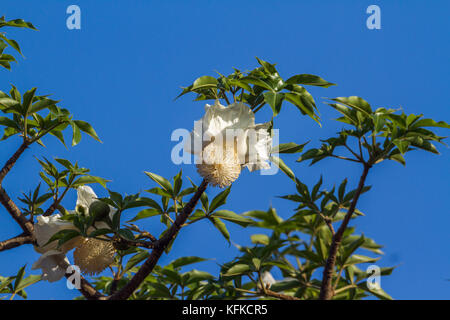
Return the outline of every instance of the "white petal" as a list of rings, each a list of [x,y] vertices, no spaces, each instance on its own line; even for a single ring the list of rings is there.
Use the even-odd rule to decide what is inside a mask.
[[[276,283],[276,281],[273,277],[271,273],[269,271],[265,271],[262,276],[262,281],[265,285],[270,287],[272,285]]]
[[[81,186],[77,188],[77,200],[76,205],[78,206],[80,205],[88,209],[90,205],[93,201],[97,199],[97,196],[91,187],[87,186]]]
[[[74,225],[68,221],[60,220],[61,214],[56,214],[48,217],[42,216],[37,216],[37,222],[34,227],[34,229],[36,240],[38,246],[35,247],[35,250],[41,253],[56,249],[57,245],[57,241],[54,241],[45,246],[44,246],[50,239],[53,235],[62,230],[67,229],[75,229]]]
[[[50,250],[42,255],[33,265],[32,268],[33,270],[38,269],[42,269],[42,279],[50,282],[54,282],[60,280],[65,274],[66,270],[58,265],[63,261],[69,262],[65,255],[59,251],[54,250]]]
[[[219,102],[211,106],[208,106],[204,117],[203,118],[203,131],[207,137],[212,137],[219,134],[223,134],[226,129],[246,129],[254,125],[254,114],[249,107],[242,103],[233,103],[227,107],[221,106]]]
[[[267,130],[270,128],[271,123],[267,122],[269,123],[259,124],[250,129],[247,134],[248,138],[246,154],[246,162],[244,166],[248,168],[250,172],[251,171],[265,169],[270,169],[269,161],[272,143],[272,138]],[[242,152],[243,147],[241,143],[239,152]]]
[[[214,105],[206,104],[204,116],[199,120],[194,122],[194,128],[189,139],[186,139],[184,147],[184,151],[194,154],[199,154],[206,145],[215,138],[217,140],[218,136],[220,135],[224,137],[227,129],[240,129],[245,131],[248,128],[254,126],[254,114],[249,107],[242,103],[234,103],[226,107],[220,104],[220,103],[217,99]]]

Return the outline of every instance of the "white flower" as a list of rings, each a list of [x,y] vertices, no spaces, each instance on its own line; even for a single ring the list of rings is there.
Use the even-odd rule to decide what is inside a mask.
[[[271,168],[268,163],[272,141],[269,131],[270,123],[260,124],[255,124],[255,117],[253,111],[243,103],[234,103],[226,107],[222,105],[216,99],[215,105],[205,105],[205,114],[201,120],[195,122],[194,129],[185,146],[185,151],[198,155],[198,162],[197,166],[199,174],[205,178],[210,184],[222,187],[228,186],[238,178],[242,167],[246,167],[251,171]]]
[[[270,286],[276,283],[276,281],[273,277],[271,273],[269,271],[265,271],[262,276],[262,279],[261,279],[264,285],[268,288],[272,287]]]
[[[34,263],[32,269],[42,269],[43,273],[42,278],[51,282],[59,280],[64,276],[65,272],[58,264],[63,260],[67,260],[65,254],[74,248],[77,248],[74,253],[75,262],[81,262],[80,266],[81,271],[91,274],[95,274],[102,271],[113,262],[114,252],[113,246],[109,243],[101,240],[93,239],[86,240],[80,236],[73,238],[58,248],[57,245],[58,241],[54,241],[48,244],[47,243],[53,235],[62,230],[67,229],[72,229],[76,230],[75,226],[69,221],[61,220],[61,214],[56,214],[47,217],[43,216],[38,216],[35,226],[35,234],[37,245],[34,249],[43,255]],[[89,213],[89,207],[92,202],[96,201],[97,196],[90,186],[82,186],[77,189],[76,211],[68,211],[72,214],[82,212]],[[95,223],[95,228],[104,228],[108,227],[106,223],[100,221]],[[115,211],[111,206],[110,209],[110,217],[112,217]],[[88,232],[95,230],[92,227]],[[84,269],[83,270],[83,266],[88,266]],[[96,264],[97,260],[100,263]]]

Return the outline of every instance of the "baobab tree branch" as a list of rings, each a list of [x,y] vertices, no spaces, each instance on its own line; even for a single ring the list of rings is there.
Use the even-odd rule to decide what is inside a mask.
[[[196,192],[180,213],[172,225],[161,239],[157,240],[154,244],[154,248],[149,257],[130,281],[121,289],[106,299],[115,300],[123,300],[128,298],[139,286],[153,270],[165,250],[176,237],[179,231],[197,204],[198,201],[205,190],[208,184],[206,180],[203,180]]]
[[[33,234],[33,222],[29,220],[23,215],[21,211],[8,195],[2,186],[2,182],[5,177],[9,172],[17,161],[20,156],[29,146],[29,143],[26,139],[19,148],[13,155],[5,164],[0,171],[0,202],[6,209],[13,218],[20,226],[25,233],[30,235]]]
[[[332,298],[334,294],[332,287],[332,278],[336,262],[337,257],[337,253],[342,240],[343,235],[352,216],[356,207],[356,205],[360,195],[362,192],[367,175],[372,165],[368,163],[363,163],[364,167],[363,172],[360,178],[358,187],[354,196],[351,204],[347,212],[341,225],[337,231],[332,238],[332,242],[330,248],[328,258],[325,265],[323,273],[322,283],[320,292],[319,299],[324,300],[328,300]]]
[[[0,241],[0,251],[4,251],[10,249],[26,244],[32,244],[33,242],[33,238],[32,236],[25,233],[23,233],[19,235],[4,241]]]
[[[30,142],[24,141],[17,151],[15,152],[11,158],[7,161],[3,167],[0,172],[0,187],[1,185],[3,180],[8,173],[12,168],[18,159],[24,151],[28,148]]]

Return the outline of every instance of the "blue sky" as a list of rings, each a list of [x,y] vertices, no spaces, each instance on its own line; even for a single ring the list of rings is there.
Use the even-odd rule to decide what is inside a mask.
[[[7,91],[11,82],[23,92],[37,85],[39,94],[51,94],[77,117],[93,124],[104,144],[100,144],[84,135],[80,145],[67,149],[52,139],[46,139],[47,149],[34,145],[20,160],[4,182],[5,189],[15,197],[34,188],[39,181],[39,165],[33,156],[61,157],[76,161],[92,170],[93,174],[114,180],[108,186],[113,190],[130,194],[155,186],[142,172],[151,171],[167,177],[173,177],[181,168],[170,161],[170,152],[175,143],[170,141],[171,132],[177,128],[192,129],[193,121],[202,117],[204,102],[192,102],[192,96],[174,100],[182,86],[190,84],[197,76],[231,72],[233,67],[248,69],[256,67],[255,55],[276,64],[283,77],[301,73],[316,74],[339,85],[328,89],[316,88],[309,89],[320,107],[323,127],[302,116],[295,107],[286,104],[276,120],[281,142],[307,142],[317,145],[342,127],[332,119],[338,115],[323,103],[322,97],[359,95],[376,107],[402,107],[406,113],[421,114],[439,120],[450,121],[450,109],[448,101],[450,65],[449,21],[450,3],[446,1],[248,1],[123,1],[1,0],[0,13],[8,19],[21,18],[32,22],[41,31],[13,30],[7,34],[20,43],[26,59],[19,59],[12,72],[1,71],[0,90]],[[358,208],[367,215],[353,222],[357,229],[385,246],[380,266],[399,265],[391,277],[382,278],[382,287],[396,299],[450,299],[449,208],[449,149],[442,146],[440,156],[419,152],[408,153],[406,168],[395,162],[384,162],[372,170],[367,180],[373,189],[362,196]],[[295,192],[295,187],[285,175],[265,176],[244,172],[233,186],[226,208],[239,213],[253,209],[265,210],[272,204],[284,218],[290,216],[296,204],[275,197]],[[232,259],[237,253],[211,225],[200,223],[182,231],[170,255],[160,259],[163,264],[179,256],[194,255],[217,259],[195,267],[218,274],[217,264]],[[297,155],[282,157],[301,180],[311,186],[323,173],[325,185],[330,187],[347,177],[354,187],[359,179],[360,167],[335,159],[325,160],[312,167],[295,162]],[[0,254],[0,275],[5,276],[15,273],[26,261],[29,267],[38,256],[29,245]],[[66,289],[65,280],[54,284],[40,283],[28,289],[29,297],[36,299],[70,299],[80,294]],[[81,30],[67,30],[66,25],[66,8],[71,4],[80,5],[82,15]],[[366,7],[375,3],[381,7],[381,30],[366,29]],[[0,210],[0,233],[4,239],[21,232],[4,210]],[[229,225],[234,243],[249,244],[249,234],[259,232]],[[11,139],[0,146],[0,161],[6,161],[19,145],[19,139]],[[184,174],[199,183],[200,179],[192,166],[182,165]],[[257,114],[257,123],[271,120],[267,109]],[[74,191],[66,199],[67,208],[74,206],[76,196]],[[106,191],[99,186],[94,188],[99,195],[106,195]],[[156,222],[141,224],[151,231]],[[214,195],[219,189],[208,189],[208,195]],[[181,243],[192,243],[187,250]]]

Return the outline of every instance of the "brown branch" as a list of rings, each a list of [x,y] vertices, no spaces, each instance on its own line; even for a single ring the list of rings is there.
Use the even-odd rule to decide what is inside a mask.
[[[54,211],[58,208],[61,202],[70,188],[71,187],[67,186],[59,198],[57,197],[52,204],[43,214],[43,216],[48,216],[52,215]]]
[[[338,230],[333,237],[329,252],[328,258],[324,267],[322,283],[320,292],[319,299],[324,300],[328,300],[332,298],[334,294],[332,287],[332,278],[335,266],[338,251],[343,235],[356,207],[356,204],[363,189],[365,181],[371,165],[365,162],[363,172],[360,178],[358,187],[354,196],[351,204],[341,225]]]
[[[26,139],[19,148],[13,155],[5,164],[0,171],[0,202],[6,209],[13,218],[20,226],[26,234],[33,234],[33,222],[29,221],[22,213],[21,211],[11,199],[1,185],[4,178],[9,172],[16,162],[20,156],[29,146],[29,143]]]
[[[98,300],[105,297],[103,295],[94,288],[84,277],[80,275],[80,288],[77,289],[83,294],[83,295],[86,299],[91,300]],[[59,266],[65,270],[67,270],[70,265],[70,264],[63,260],[59,264]],[[72,273],[65,273],[65,277],[70,280],[72,280],[70,278],[73,274],[75,271]]]
[[[283,300],[302,300],[296,297],[280,293],[272,291],[273,290],[266,289],[265,290],[264,294],[267,296],[277,298]]]
[[[34,242],[32,236],[25,234],[27,233],[22,233],[22,234],[4,241],[0,241],[0,251],[2,251],[10,249],[26,244],[31,244]]]
[[[5,164],[1,170],[0,173],[0,185],[5,177],[14,165],[23,152],[28,148],[29,144],[28,142],[23,142],[21,146],[19,148],[13,155]]]
[[[132,294],[153,270],[164,251],[175,238],[184,223],[192,212],[201,196],[206,189],[208,182],[204,179],[196,192],[180,213],[172,225],[160,240],[156,241],[153,245],[155,246],[148,259],[144,263],[139,270],[125,286],[115,293],[106,299],[115,300],[125,300]]]

